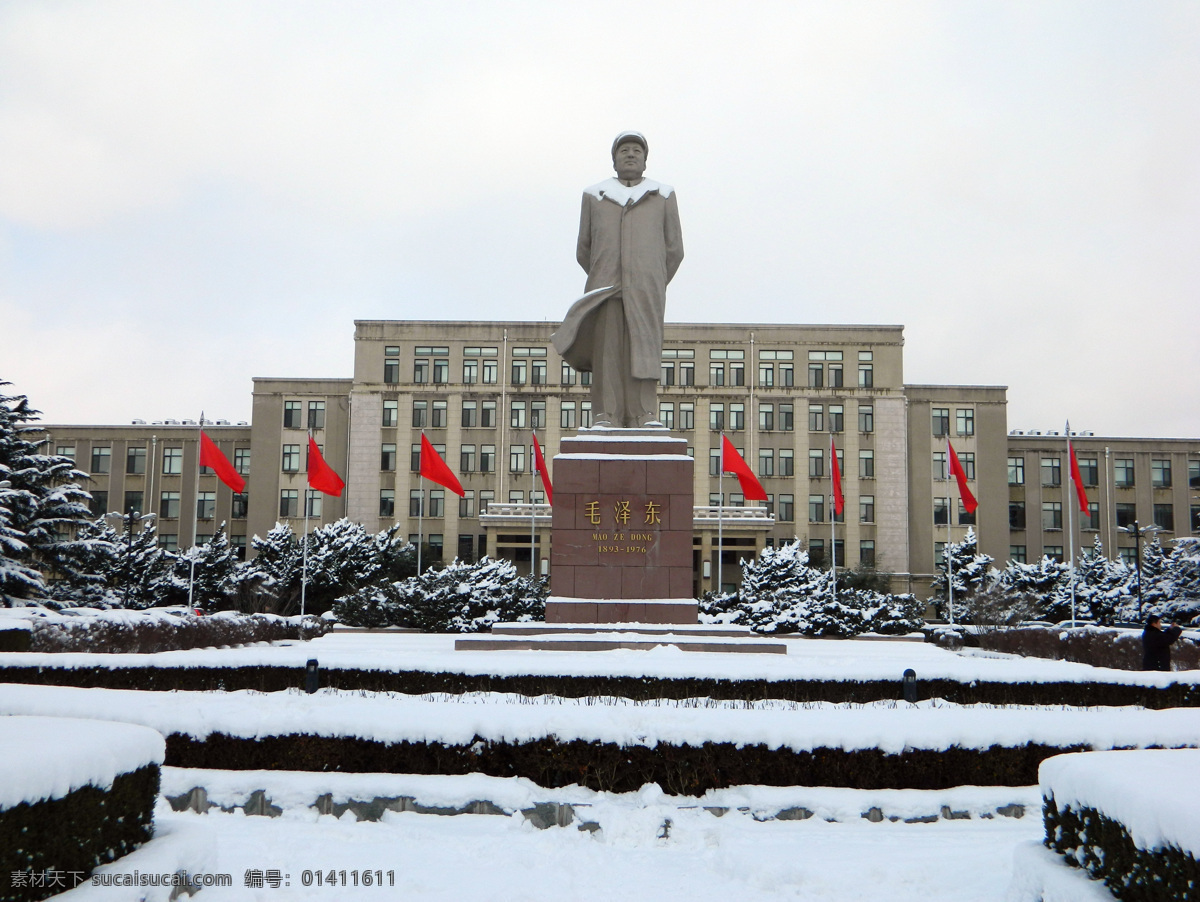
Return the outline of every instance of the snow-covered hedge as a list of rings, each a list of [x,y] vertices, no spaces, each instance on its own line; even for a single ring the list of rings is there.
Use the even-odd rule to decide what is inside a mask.
[[[0,900],[41,900],[73,886],[74,880],[59,886],[45,879],[47,873],[88,875],[97,866],[127,854],[152,837],[154,807],[165,750],[164,738],[155,730],[139,725],[67,718],[15,716],[0,718],[0,796]]]
[[[1200,749],[1098,752],[1057,756],[1042,762],[1039,771],[1047,845],[1096,878],[1102,879],[1118,900],[1184,900],[1200,898],[1200,819],[1194,803],[1200,796]]]
[[[1143,652],[1140,632],[1090,626],[1072,628],[1028,626],[1000,629],[979,630],[975,637],[980,647],[988,650],[1088,664],[1093,666],[1141,671]],[[1171,646],[1172,670],[1200,670],[1200,644],[1185,636]]]
[[[404,580],[363,588],[334,602],[333,612],[339,621],[348,625],[375,628],[390,626],[415,628],[423,631],[464,633],[485,631],[497,622],[543,620],[548,589],[541,578],[519,577],[511,561],[485,558],[477,563],[460,563],[457,559],[442,570],[430,570]]]
[[[243,615],[228,611],[202,617],[186,610],[151,609],[146,611],[69,609],[57,612],[38,607],[9,609],[2,620],[28,623],[30,631],[30,652],[152,653],[186,649],[243,645],[251,643],[316,638],[328,631],[330,625],[315,617],[284,618],[271,615]]]
[[[775,548],[765,548],[757,560],[741,561],[743,576],[737,595],[708,595],[700,602],[700,620],[709,623],[743,624],[760,633],[773,634],[798,633],[811,636],[847,638],[866,632],[902,634],[922,628],[924,604],[911,595],[890,595],[867,589],[840,588],[833,598],[833,574],[809,566],[807,553],[797,541]]]

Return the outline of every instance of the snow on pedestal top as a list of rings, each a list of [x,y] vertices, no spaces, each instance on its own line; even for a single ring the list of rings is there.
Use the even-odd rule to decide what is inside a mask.
[[[166,742],[156,730],[140,725],[87,719],[29,716],[0,716],[0,759],[5,765],[0,771],[0,811],[22,803],[59,798],[87,785],[107,790],[118,775],[134,771],[148,764],[163,764]]]

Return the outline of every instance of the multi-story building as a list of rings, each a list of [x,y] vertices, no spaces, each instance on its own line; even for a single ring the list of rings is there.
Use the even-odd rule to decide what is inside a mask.
[[[825,561],[834,542],[838,567],[872,566],[893,574],[894,588],[924,593],[945,545],[975,528],[982,549],[1000,561],[1065,554],[1062,523],[1065,439],[1007,430],[1005,387],[904,384],[902,326],[667,324],[659,393],[661,421],[686,440],[695,466],[695,584],[697,593],[738,580],[737,558],[799,537],[817,561]],[[197,505],[200,541],[225,519],[237,545],[283,521],[300,530],[307,509],[310,528],[347,516],[373,531],[396,526],[415,541],[420,533],[436,557],[508,556],[523,570],[549,559],[549,512],[533,468],[533,433],[551,459],[563,437],[591,425],[589,376],[576,372],[557,355],[549,339],[557,324],[540,322],[358,321],[352,379],[254,379],[252,426],[212,426],[210,434],[248,479],[247,493],[236,497],[210,476],[195,477],[197,427],[151,424],[117,427],[49,427],[56,447],[73,449],[81,469],[92,471],[98,510],[155,506],[164,543],[191,543],[190,505]],[[1076,525],[1076,549],[1098,530],[1110,549],[1133,547],[1116,528],[1131,519],[1164,527],[1163,538],[1200,532],[1200,440],[1102,439],[1081,435],[1075,439],[1081,467],[1096,489],[1094,517]],[[756,471],[768,495],[767,503],[744,501],[734,477],[718,473],[723,433]],[[461,498],[419,477],[418,464],[422,432],[457,473],[466,494]],[[307,491],[308,434],[347,483],[341,499]],[[980,506],[972,515],[964,509],[946,460],[951,442]],[[845,500],[843,514],[831,525],[831,442],[836,447]],[[717,565],[717,511],[721,511],[724,553]],[[111,462],[127,457],[127,474]]]

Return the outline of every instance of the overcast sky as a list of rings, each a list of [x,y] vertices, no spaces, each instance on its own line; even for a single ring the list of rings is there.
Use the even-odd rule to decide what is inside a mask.
[[[904,324],[906,382],[1009,385],[1009,428],[1072,428],[1116,435],[1200,437],[1200,2],[815,2],[755,3],[429,2],[43,2],[0,4],[0,374],[55,423],[113,423],[200,415],[249,420],[253,376],[351,377],[353,319],[559,319],[585,283],[573,256],[581,189],[612,174],[608,146],[620,129],[641,129],[650,141],[648,176],[677,187],[687,256],[667,295],[669,321]]]

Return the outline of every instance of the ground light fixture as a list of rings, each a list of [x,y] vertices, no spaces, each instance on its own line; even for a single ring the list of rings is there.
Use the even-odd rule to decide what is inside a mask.
[[[318,659],[313,658],[307,661],[305,669],[305,689],[306,693],[311,694],[315,693],[319,687],[319,668]]]

